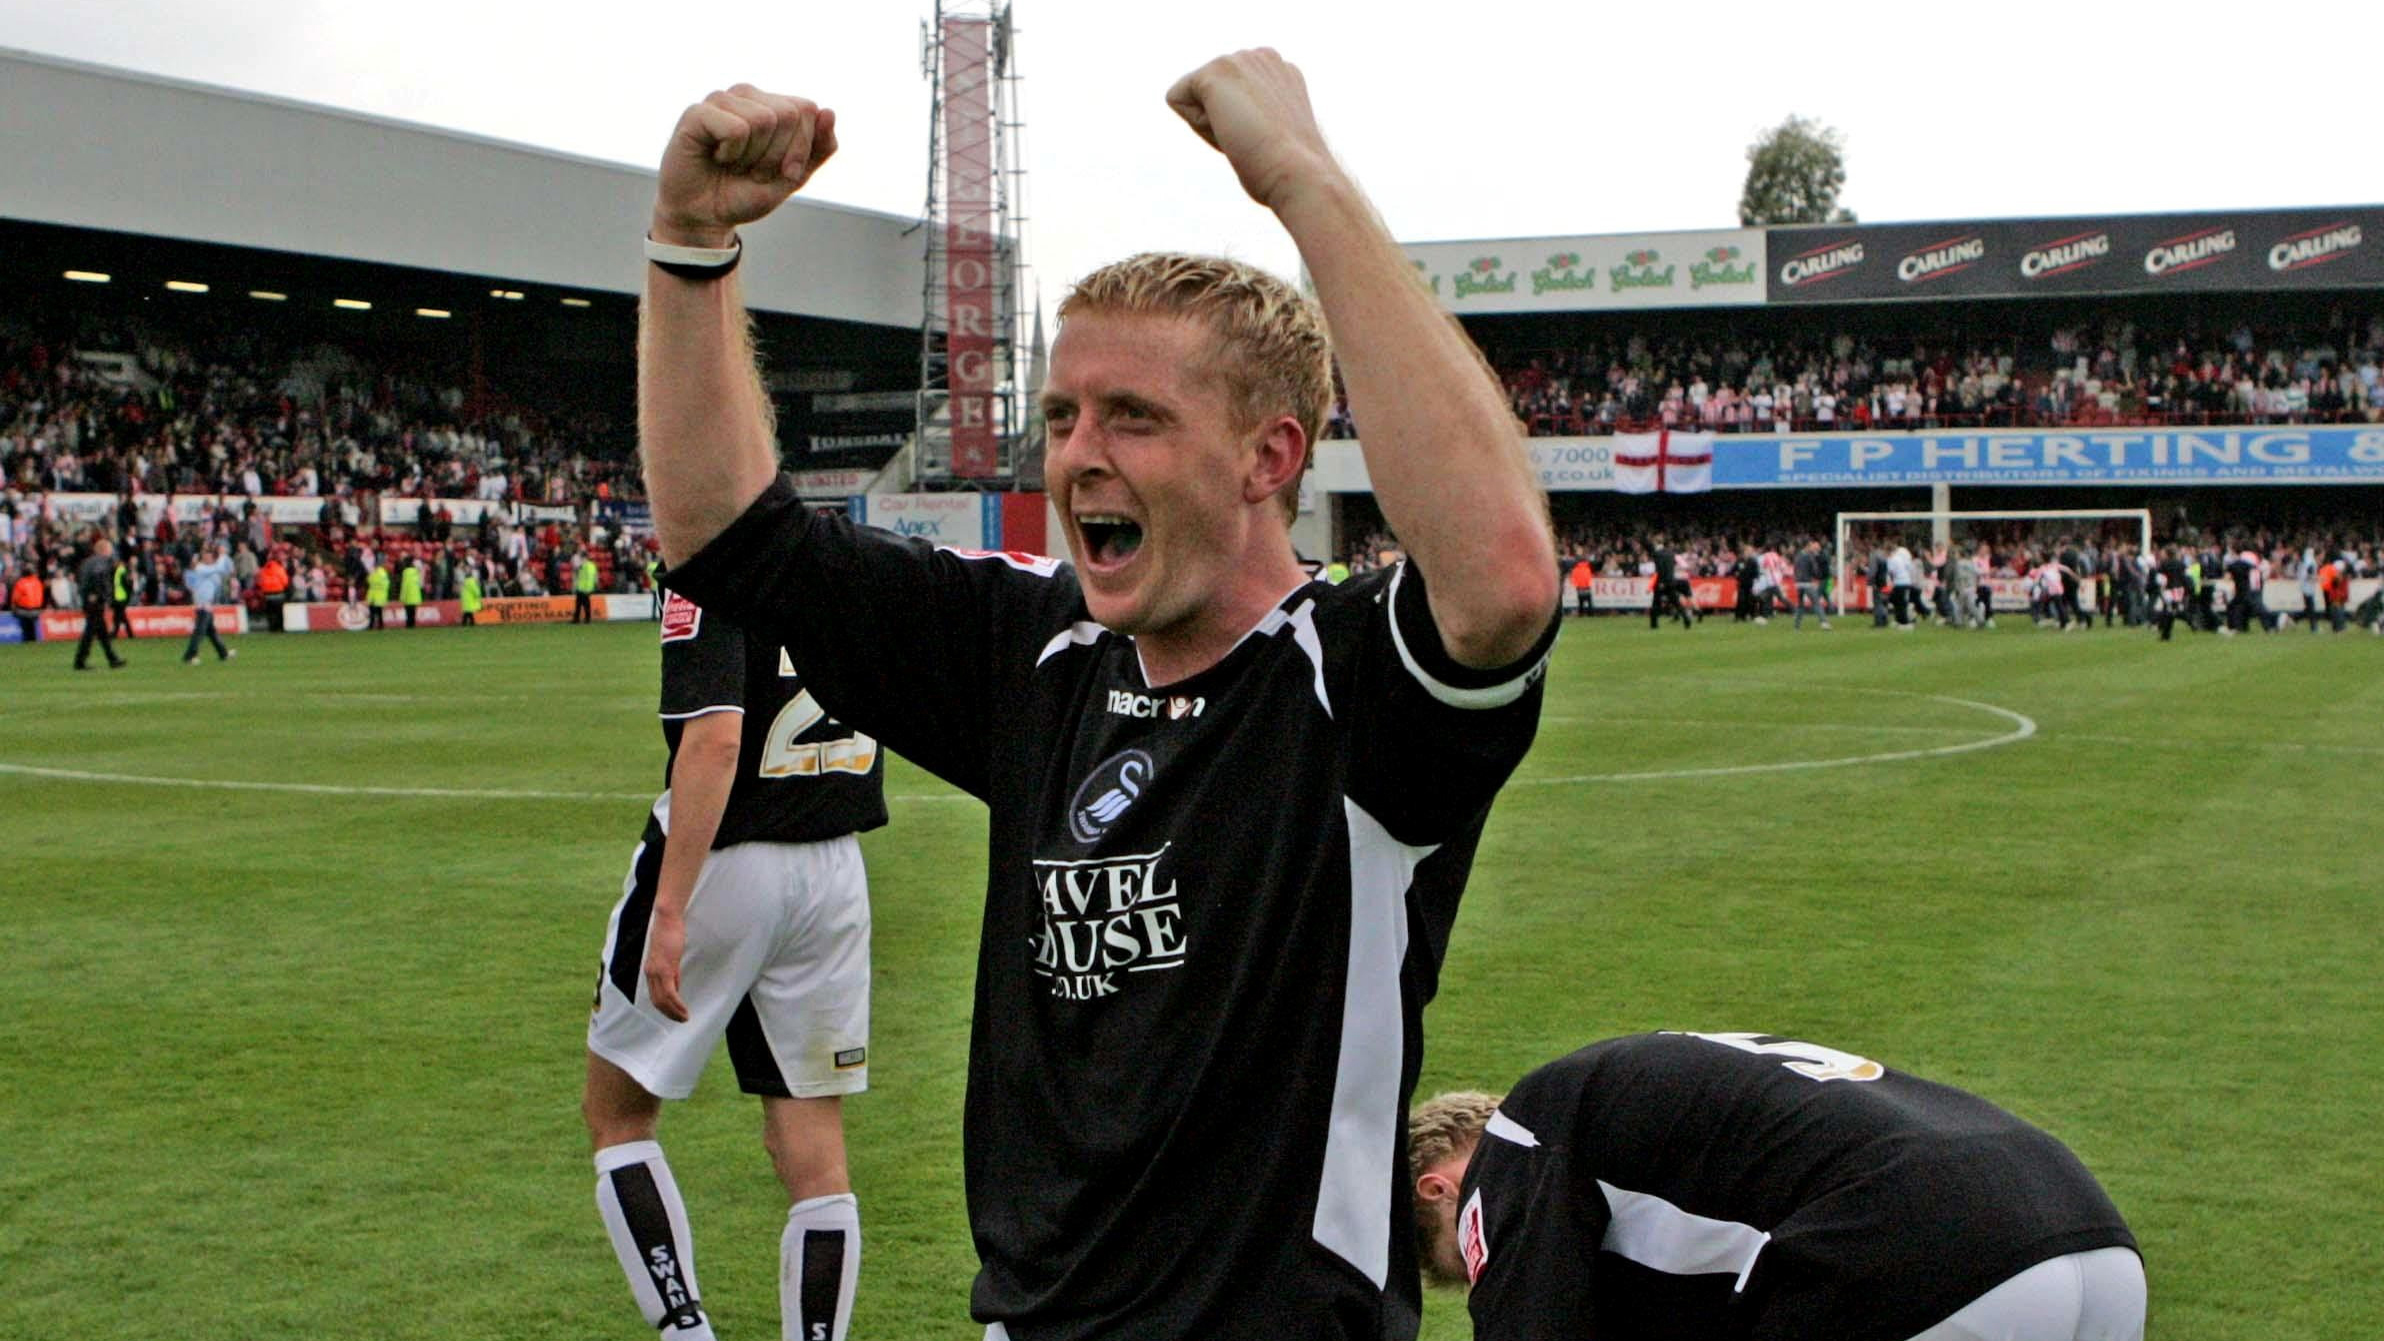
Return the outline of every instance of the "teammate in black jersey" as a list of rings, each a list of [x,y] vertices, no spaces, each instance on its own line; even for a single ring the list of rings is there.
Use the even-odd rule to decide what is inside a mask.
[[[1470,1311],[1483,1341],[1684,1337],[1765,1341],[2135,1341],[2143,1335],[2146,1288],[2133,1237],[2096,1180],[2058,1140],[1977,1097],[1835,1050],[1767,1035],[1662,1033],[1604,1040],[1532,1072],[1506,1096],[1446,1094],[1416,1107],[1409,1141],[1420,1235],[1434,1276],[1471,1285]]]
[[[1051,433],[1045,466],[1071,565],[1026,556],[962,555],[820,517],[801,507],[773,456],[733,279],[704,251],[668,251],[649,275],[641,347],[642,447],[671,586],[784,641],[830,711],[989,805],[986,901],[978,964],[965,1131],[970,1223],[982,1263],[970,1306],[992,1335],[1015,1341],[1411,1338],[1418,1324],[1419,1288],[1401,1162],[1405,1102],[1421,1056],[1421,1014],[1492,797],[1520,759],[1537,724],[1540,670],[1556,633],[1558,583],[1543,499],[1499,386],[1324,147],[1298,73],[1270,51],[1210,62],[1169,91],[1168,101],[1282,220],[1306,261],[1332,335],[1314,306],[1276,277],[1217,258],[1146,255],[1108,266],[1078,283],[1063,306],[1042,407]],[[653,239],[717,252],[724,264],[733,226],[766,215],[834,147],[832,115],[746,85],[683,114],[661,172]],[[1301,473],[1332,405],[1335,346],[1384,512],[1408,559],[1333,587],[1301,573],[1288,535]]]
[[[774,641],[746,635],[726,619],[674,594],[662,612],[662,723],[669,754],[665,791],[654,805],[608,930],[592,1019],[583,1110],[595,1150],[598,1206],[640,1308],[668,1341],[707,1341],[713,1335],[699,1294],[685,1208],[655,1135],[661,1100],[687,1096],[724,1033],[740,1088],[763,1099],[764,1143],[792,1204],[780,1246],[783,1335],[810,1341],[844,1341],[859,1258],[859,1217],[846,1169],[840,1097],[866,1089],[870,927],[866,880],[855,834],[886,822],[876,743],[828,718]]]

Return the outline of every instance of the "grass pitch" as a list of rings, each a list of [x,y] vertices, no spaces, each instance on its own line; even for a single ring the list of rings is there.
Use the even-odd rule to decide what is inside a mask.
[[[1424,1089],[1498,1086],[1589,1039],[1645,1028],[1770,1031],[1807,1038],[1976,1090],[2061,1135],[2102,1178],[2146,1245],[2158,1341],[2278,1341],[2384,1332],[2384,1166],[2371,1137],[2384,1101],[2374,794],[2384,747],[2384,644],[2365,637],[2152,638],[2128,632],[1877,633],[1851,619],[1832,632],[1712,625],[1690,633],[1605,618],[1565,630],[1538,744],[1494,814],[1429,1024]],[[641,1326],[598,1224],[577,1104],[585,1015],[604,923],[662,766],[648,625],[238,639],[239,660],[182,668],[177,644],[133,642],[129,670],[70,675],[67,646],[0,647],[0,811],[13,819],[0,893],[16,952],[0,983],[0,1335],[135,1338],[639,1338]],[[974,1339],[957,1136],[982,858],[982,811],[897,762],[890,827],[866,839],[877,916],[873,1090],[847,1107],[866,1242],[856,1337]],[[667,1109],[662,1135],[692,1208],[703,1293],[725,1338],[774,1337],[780,1196],[758,1144],[757,1111],[718,1064],[694,1099]],[[1434,1294],[1425,1336],[1466,1336],[1461,1298]]]

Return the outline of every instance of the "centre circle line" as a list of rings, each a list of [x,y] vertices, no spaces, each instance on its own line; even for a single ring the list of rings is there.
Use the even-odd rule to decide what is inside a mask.
[[[1736,776],[1840,768],[1957,755],[2019,743],[2036,735],[2039,724],[2024,714],[1992,704],[1942,695],[1883,689],[1858,689],[1854,691],[1918,698],[1996,715],[2012,723],[2013,729],[2001,735],[1939,746],[1824,759],[1796,760],[1769,763],[1540,778],[1513,778],[1509,786],[1550,786]]]

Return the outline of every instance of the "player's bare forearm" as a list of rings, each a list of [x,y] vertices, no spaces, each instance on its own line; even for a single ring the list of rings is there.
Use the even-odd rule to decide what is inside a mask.
[[[684,1021],[688,1015],[680,989],[680,963],[685,941],[685,917],[733,787],[739,761],[742,714],[720,711],[688,720],[671,767],[669,831],[657,880],[645,969],[650,1001],[668,1018]]]
[[[1432,609],[1446,648],[1460,663],[1480,667],[1506,665],[1527,652],[1547,628],[1559,595],[1547,509],[1510,407],[1467,335],[1435,303],[1354,182],[1336,169],[1287,191],[1276,211],[1301,251],[1328,322],[1374,491],[1386,519],[1429,583]]]
[[[770,483],[777,458],[769,409],[756,370],[736,275],[685,278],[649,264],[639,343],[640,444],[657,533],[668,560],[682,562],[729,525]],[[737,84],[683,110],[661,160],[650,235],[656,243],[721,250],[736,242],[738,227],[768,216],[835,153],[835,113],[804,99]]]
[[[649,266],[638,348],[639,439],[644,474],[658,536],[667,562],[681,563],[729,525],[768,486],[776,471],[777,449],[748,334],[748,322],[736,277],[690,282]]]
[[[658,881],[656,906],[683,913],[718,830],[735,779],[740,756],[742,714],[723,711],[688,719],[670,774],[671,801],[668,839]]]
[[[1229,161],[1246,193],[1276,213],[1302,254],[1324,309],[1377,498],[1409,555],[1428,579],[1433,615],[1446,649],[1461,663],[1482,668],[1509,664],[1529,650],[1554,618],[1558,592],[1545,504],[1505,398],[1465,334],[1433,302],[1368,201],[1324,145],[1300,72],[1269,49],[1219,57],[1179,81],[1167,94],[1171,108]]]

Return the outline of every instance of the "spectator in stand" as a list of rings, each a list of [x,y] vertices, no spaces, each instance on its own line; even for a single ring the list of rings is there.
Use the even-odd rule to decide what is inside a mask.
[[[238,599],[254,589],[255,581],[260,569],[259,554],[244,541],[234,546],[231,558],[232,568],[232,582],[227,593],[229,598]]]

